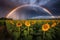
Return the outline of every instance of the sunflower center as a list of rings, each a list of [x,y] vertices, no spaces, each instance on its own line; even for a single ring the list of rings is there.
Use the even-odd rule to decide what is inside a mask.
[[[44,29],[47,29],[47,25],[46,26],[45,24]]]
[[[17,24],[20,25],[20,23]]]
[[[29,23],[26,24],[29,25]]]

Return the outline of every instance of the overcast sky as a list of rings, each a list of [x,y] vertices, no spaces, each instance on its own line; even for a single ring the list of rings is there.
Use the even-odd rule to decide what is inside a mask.
[[[29,3],[35,3],[43,6],[43,7],[47,8],[51,11],[53,15],[57,16],[60,15],[60,0],[37,0],[39,1],[35,0],[28,0],[30,1],[26,0],[22,2],[22,0],[0,0],[0,17],[4,17],[13,9],[19,6],[24,4],[24,3],[28,4]]]

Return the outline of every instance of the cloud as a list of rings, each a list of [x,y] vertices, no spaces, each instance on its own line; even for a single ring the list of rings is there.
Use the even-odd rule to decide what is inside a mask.
[[[35,17],[30,18],[33,19],[49,19],[56,18],[60,18],[60,16],[37,16]]]

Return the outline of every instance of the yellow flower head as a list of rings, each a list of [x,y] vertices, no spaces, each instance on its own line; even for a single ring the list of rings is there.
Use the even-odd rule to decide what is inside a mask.
[[[44,22],[50,22],[50,20],[44,20]]]
[[[36,23],[36,21],[32,21],[31,23],[32,25]]]
[[[53,27],[54,27],[58,24],[54,23],[50,26]]]
[[[42,30],[44,31],[48,31],[50,29],[50,25],[48,23],[43,25],[42,26]]]
[[[25,25],[28,27],[30,27],[30,22],[29,21],[25,21]]]
[[[47,20],[47,22],[50,22],[50,20]]]
[[[52,20],[53,23],[57,22],[55,21],[57,20]]]
[[[11,20],[9,20],[10,23],[14,25],[14,22]]]
[[[18,22],[16,24],[17,27],[21,27],[22,25],[22,23]]]
[[[58,20],[57,23],[58,25],[60,22],[60,20]]]

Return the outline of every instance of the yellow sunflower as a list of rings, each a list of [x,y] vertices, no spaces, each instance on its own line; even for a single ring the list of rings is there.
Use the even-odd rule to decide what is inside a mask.
[[[53,27],[54,27],[58,24],[54,23],[50,26]]]
[[[57,24],[59,24],[60,22],[60,20],[57,20]]]
[[[22,23],[18,22],[16,24],[17,27],[21,27],[22,25]]]
[[[28,27],[30,27],[30,22],[29,21],[25,21],[25,25]]]
[[[36,21],[31,21],[31,23],[32,25],[36,23]]]
[[[11,20],[9,20],[10,23],[14,25],[14,22]]]
[[[47,20],[47,22],[50,22],[50,20]]]
[[[56,21],[57,20],[52,20],[52,23],[55,23]]]
[[[44,31],[48,31],[50,29],[50,25],[48,23],[43,25],[42,26],[42,30]]]

